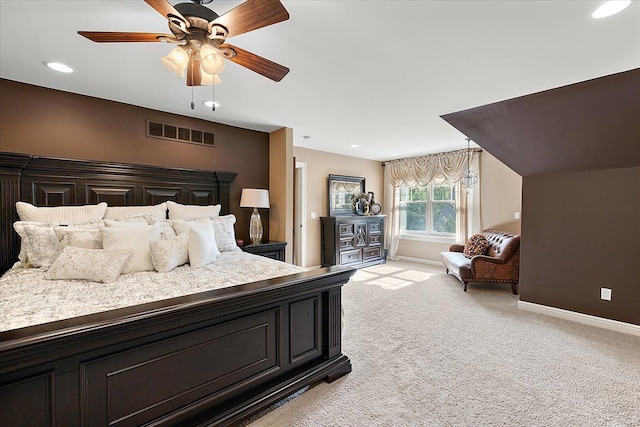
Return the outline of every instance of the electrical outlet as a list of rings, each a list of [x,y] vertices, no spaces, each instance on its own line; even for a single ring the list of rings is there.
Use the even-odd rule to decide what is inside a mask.
[[[310,218],[312,219],[316,219],[317,215],[316,216],[316,212],[311,212],[310,214]]]
[[[601,288],[601,298],[602,300],[611,301],[612,295],[612,290],[609,288]]]
[[[515,220],[520,220],[521,218],[521,213],[519,212],[515,212],[514,217]]]

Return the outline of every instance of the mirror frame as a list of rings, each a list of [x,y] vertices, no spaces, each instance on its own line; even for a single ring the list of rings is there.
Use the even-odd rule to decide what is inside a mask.
[[[328,216],[339,216],[354,215],[352,208],[346,209],[338,208],[332,204],[336,194],[333,192],[334,183],[338,182],[342,182],[359,184],[360,190],[358,194],[365,193],[365,178],[352,176],[330,174],[328,177],[328,189],[327,193],[328,197]]]

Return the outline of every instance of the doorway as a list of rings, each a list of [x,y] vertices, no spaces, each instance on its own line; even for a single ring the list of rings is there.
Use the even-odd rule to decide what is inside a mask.
[[[293,236],[294,240],[293,263],[299,266],[306,267],[306,229],[307,225],[306,218],[306,192],[307,185],[306,181],[307,167],[306,163],[295,160],[294,184],[295,194],[295,211]]]

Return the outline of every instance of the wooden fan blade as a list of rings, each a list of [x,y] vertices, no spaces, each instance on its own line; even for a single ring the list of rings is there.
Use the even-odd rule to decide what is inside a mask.
[[[186,24],[186,28],[190,26],[189,21],[186,20],[183,15],[179,12],[166,0],[146,0],[144,1],[157,11],[168,19],[170,15],[172,15],[178,18]]]
[[[281,81],[287,74],[290,70],[286,67],[259,56],[252,53],[229,44],[223,44],[217,47],[223,51],[227,59],[266,77],[277,82]],[[227,54],[231,51],[231,54]]]
[[[145,33],[123,32],[102,32],[82,31],[78,31],[79,34],[95,42],[103,43],[104,42],[157,42],[164,41],[158,38],[162,37],[170,39],[175,39],[175,36],[169,34],[155,33]]]
[[[289,14],[279,0],[249,0],[226,13],[209,23],[209,31],[214,24],[224,26],[229,32],[227,38],[274,24],[289,19]]]

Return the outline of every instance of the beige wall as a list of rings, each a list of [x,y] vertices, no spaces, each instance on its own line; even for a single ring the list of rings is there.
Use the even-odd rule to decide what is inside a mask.
[[[338,174],[364,177],[366,181],[366,190],[374,192],[376,202],[383,205],[383,168],[381,162],[340,155],[297,147],[292,149],[297,162],[305,162],[307,171],[306,210],[302,215],[306,219],[303,224],[306,228],[306,266],[317,266],[321,264],[320,245],[320,217],[328,214],[327,178],[329,174]],[[310,218],[312,212],[316,214],[315,220]]]
[[[516,233],[520,233],[520,220],[514,220],[514,212],[521,212],[522,188],[522,178],[498,160],[485,150],[480,156],[481,206],[481,229],[494,228]],[[440,262],[440,252],[448,250],[450,243],[437,243],[402,239],[399,245],[398,256]]]
[[[481,181],[481,221],[483,229],[493,228],[515,233],[521,233],[521,221],[513,219],[515,212],[521,212],[522,206],[522,178],[512,170],[485,150],[481,155],[480,159]]]

